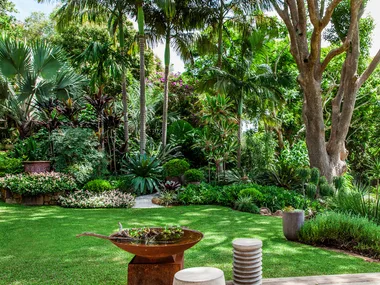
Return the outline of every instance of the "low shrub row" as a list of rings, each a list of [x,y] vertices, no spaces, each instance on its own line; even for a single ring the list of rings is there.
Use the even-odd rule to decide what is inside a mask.
[[[251,202],[252,203],[259,207],[266,207],[273,211],[280,210],[287,206],[291,206],[298,209],[302,209],[311,208],[315,209],[319,207],[319,203],[305,198],[297,192],[274,186],[263,186],[255,184],[240,184],[224,186],[213,186],[202,182],[200,185],[189,185],[183,188],[179,191],[177,199],[180,204],[188,205],[189,204],[215,204],[232,207],[236,207],[236,203],[240,197],[249,197]],[[244,199],[245,203],[247,203],[248,199]]]
[[[380,227],[373,222],[365,218],[355,216],[347,214],[332,212],[327,212],[318,215],[313,219],[305,222],[299,233],[299,240],[304,243],[316,246],[323,246],[332,247],[355,252],[369,257],[378,258],[380,257]]]
[[[23,173],[25,174],[7,175],[4,177],[0,178],[0,188],[9,189],[12,193],[29,196],[44,194],[61,192],[70,191],[77,189],[77,185],[72,177],[61,173],[51,172],[46,173],[35,173],[31,174]]]
[[[1,153],[0,151],[0,177],[2,177],[6,175],[7,174],[17,174],[22,172],[23,170],[23,166],[22,161],[21,159],[13,158],[8,157],[6,153]]]
[[[135,203],[135,197],[128,193],[124,193],[118,190],[105,191],[101,193],[97,193],[81,190],[83,191],[77,191],[68,194],[64,196],[60,196],[59,201],[62,207],[77,208],[129,208],[133,207]]]

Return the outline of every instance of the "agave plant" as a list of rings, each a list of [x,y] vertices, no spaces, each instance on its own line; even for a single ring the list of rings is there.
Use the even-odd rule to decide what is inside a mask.
[[[128,157],[123,163],[122,171],[127,173],[127,177],[131,178],[131,184],[135,192],[139,195],[143,195],[148,193],[152,193],[159,188],[160,182],[162,178],[162,169],[161,162],[158,158],[154,156],[150,157],[145,154],[139,154],[132,156]]]

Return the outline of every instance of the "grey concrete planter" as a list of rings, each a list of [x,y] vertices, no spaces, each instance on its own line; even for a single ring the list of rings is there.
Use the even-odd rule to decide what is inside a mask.
[[[293,241],[297,241],[298,239],[297,235],[304,222],[305,218],[303,209],[298,211],[296,210],[297,211],[289,212],[284,212],[283,215],[283,231],[284,235],[288,240]]]

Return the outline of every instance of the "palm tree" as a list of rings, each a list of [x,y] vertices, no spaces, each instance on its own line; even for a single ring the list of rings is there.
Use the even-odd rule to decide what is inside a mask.
[[[15,122],[21,138],[29,136],[36,119],[34,107],[35,103],[54,98],[65,99],[78,96],[82,94],[83,88],[87,82],[83,76],[76,74],[72,68],[68,66],[67,61],[61,49],[44,42],[36,42],[28,45],[21,41],[15,41],[8,38],[0,38],[0,82],[6,87],[0,90],[5,93],[2,97],[7,97],[6,101],[1,106],[9,117]]]
[[[282,97],[278,87],[278,83],[277,78],[269,66],[265,64],[257,65],[254,64],[254,56],[259,54],[264,51],[265,42],[269,39],[265,36],[265,31],[257,30],[248,37],[241,39],[240,48],[241,46],[240,54],[236,55],[236,51],[231,51],[232,55],[223,61],[223,70],[216,68],[210,68],[206,71],[206,75],[203,84],[203,88],[209,89],[214,88],[219,91],[224,93],[235,99],[237,106],[238,134],[237,135],[238,148],[237,155],[237,167],[241,169],[241,152],[242,130],[242,119],[244,107],[244,100],[248,95],[253,102],[254,100],[257,109],[266,105],[267,100],[277,100]]]
[[[144,1],[142,0],[137,0],[136,2],[137,12],[137,16],[139,36],[139,42],[140,64],[140,154],[145,154],[146,144],[146,111],[145,78],[145,54],[144,56],[145,48],[145,30],[144,32],[145,24],[145,20],[143,7]]]
[[[149,28],[151,38],[155,40],[164,40],[165,44],[164,66],[165,64],[164,80],[163,120],[162,125],[162,143],[165,148],[167,141],[168,104],[169,83],[170,53],[170,46],[173,45],[184,61],[191,59],[190,46],[194,35],[193,30],[202,26],[204,18],[207,16],[204,7],[199,6],[197,1],[191,0],[156,0],[150,5],[146,5],[145,10],[145,14],[147,17],[147,25]]]
[[[108,18],[109,30],[113,35],[118,34],[119,44],[121,57],[124,58],[126,54],[125,33],[126,15],[131,13],[141,1],[133,0],[105,0],[101,1],[97,0],[64,0],[61,8],[57,11],[58,23],[58,27],[64,27],[69,21],[78,20],[82,21],[85,20],[91,21],[104,20],[104,18]],[[128,117],[128,97],[126,85],[126,67],[122,64],[122,84],[121,82],[122,90],[123,118],[124,118],[124,131],[125,151],[128,151],[129,132]],[[38,2],[58,2],[55,0],[38,0]]]
[[[208,7],[207,12],[208,14],[205,20],[209,28],[197,39],[198,52],[205,54],[217,54],[216,66],[222,69],[222,63],[224,39],[224,35],[227,31],[226,24],[231,24],[238,28],[241,31],[248,31],[252,25],[253,26],[255,21],[252,12],[256,10],[267,9],[270,5],[270,0],[200,0]]]

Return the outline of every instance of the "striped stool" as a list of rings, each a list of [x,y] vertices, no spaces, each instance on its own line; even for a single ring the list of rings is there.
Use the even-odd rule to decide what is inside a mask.
[[[235,239],[233,242],[233,285],[262,285],[262,241],[257,239],[252,239],[242,238],[240,239]]]

